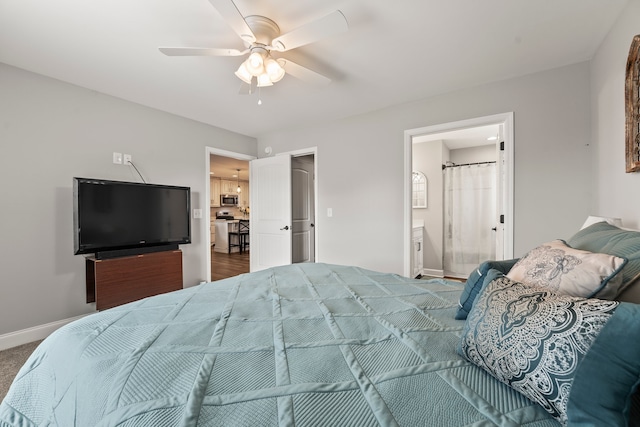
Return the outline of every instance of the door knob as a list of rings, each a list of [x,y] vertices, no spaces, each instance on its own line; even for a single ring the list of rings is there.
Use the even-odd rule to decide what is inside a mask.
[[[286,226],[280,229],[281,230],[289,230],[289,226]]]
[[[497,231],[497,227],[493,227],[492,230],[493,231]]]
[[[310,227],[314,227],[315,226],[312,222],[310,225]]]

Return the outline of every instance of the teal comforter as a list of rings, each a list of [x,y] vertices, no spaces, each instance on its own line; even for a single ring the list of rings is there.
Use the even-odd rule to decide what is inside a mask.
[[[322,264],[298,264],[247,274],[154,297],[94,314],[60,328],[42,343],[20,371],[0,409],[0,426],[337,426],[558,426],[541,408],[457,355],[456,348],[464,322],[454,319],[462,284],[438,280],[413,280],[354,267]]]

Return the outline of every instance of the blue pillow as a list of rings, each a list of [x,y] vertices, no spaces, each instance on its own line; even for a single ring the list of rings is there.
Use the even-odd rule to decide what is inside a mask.
[[[629,420],[632,398],[640,382],[640,341],[634,337],[640,329],[640,305],[614,301],[591,299],[556,294],[546,289],[517,282],[499,275],[482,289],[467,319],[458,351],[464,357],[540,405],[564,425],[597,426],[626,426]]]
[[[607,254],[626,258],[628,261],[620,273],[622,277],[621,291],[629,285],[635,280],[640,277],[640,232],[636,231],[621,229],[605,222],[598,222],[587,227],[579,231],[566,241],[572,248]]]
[[[471,309],[478,294],[485,283],[486,275],[492,268],[506,275],[519,259],[511,259],[513,260],[493,261],[486,261],[482,263],[469,275],[459,301],[459,307],[454,319],[461,320],[466,319],[468,314]]]

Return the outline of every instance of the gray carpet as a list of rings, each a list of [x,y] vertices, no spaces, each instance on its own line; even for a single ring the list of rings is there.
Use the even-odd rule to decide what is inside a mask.
[[[33,351],[42,341],[34,341],[36,342],[29,343],[8,349],[0,352],[0,402],[4,399],[12,382],[19,370]]]

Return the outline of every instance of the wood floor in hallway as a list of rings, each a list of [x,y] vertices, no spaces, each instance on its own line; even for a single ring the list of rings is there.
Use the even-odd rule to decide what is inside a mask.
[[[214,281],[238,275],[244,273],[248,273],[250,269],[249,251],[245,251],[241,253],[236,252],[231,254],[215,252],[212,246],[211,251],[211,280]]]

